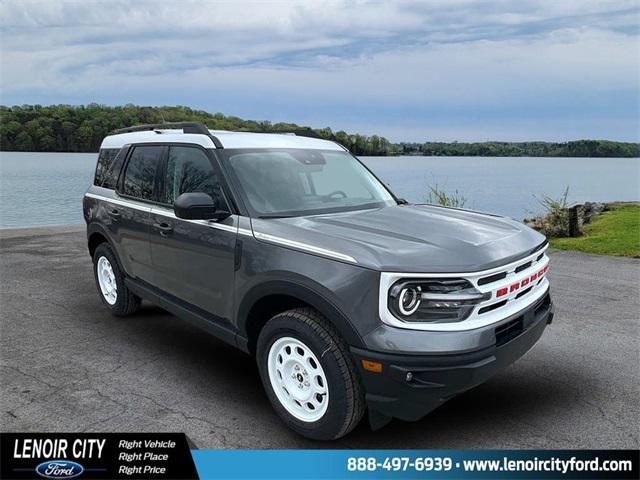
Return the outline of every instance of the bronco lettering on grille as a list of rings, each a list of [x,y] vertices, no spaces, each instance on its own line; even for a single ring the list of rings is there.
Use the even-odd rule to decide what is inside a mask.
[[[529,284],[542,277],[547,272],[549,268],[549,263],[544,268],[537,272],[507,287],[503,287],[497,290],[496,294],[496,298],[501,297],[509,293],[512,293],[518,290],[519,288],[524,287]]]

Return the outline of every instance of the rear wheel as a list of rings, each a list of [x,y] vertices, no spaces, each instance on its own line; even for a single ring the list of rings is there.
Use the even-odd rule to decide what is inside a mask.
[[[302,435],[312,439],[325,440],[335,439],[348,434],[359,422],[365,410],[364,392],[346,344],[335,328],[318,312],[310,308],[297,308],[275,315],[261,331],[257,346],[257,359],[263,385],[276,412],[290,428]]]
[[[124,276],[115,256],[109,244],[103,243],[96,248],[93,256],[94,272],[97,287],[103,302],[109,309],[111,313],[117,316],[125,316],[134,313],[140,306],[140,298],[133,294],[126,286],[124,280]]]

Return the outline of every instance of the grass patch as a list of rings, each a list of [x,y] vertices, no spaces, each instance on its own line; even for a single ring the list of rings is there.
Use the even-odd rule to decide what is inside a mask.
[[[587,253],[621,256],[640,258],[640,204],[611,205],[610,210],[594,217],[591,223],[585,226],[583,236],[572,238],[550,238],[551,247],[563,250],[575,250]]]

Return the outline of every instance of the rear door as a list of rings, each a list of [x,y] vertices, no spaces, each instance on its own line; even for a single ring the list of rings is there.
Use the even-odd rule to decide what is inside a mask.
[[[162,193],[158,204],[151,211],[151,231],[150,235],[151,251],[155,274],[154,283],[158,288],[211,314],[219,320],[230,320],[232,316],[234,276],[234,259],[238,220],[234,215],[222,221],[188,220],[178,219],[173,212],[173,203],[180,194],[190,192],[204,192],[217,199],[218,205],[230,210],[221,183],[221,174],[214,159],[203,148],[187,145],[171,145],[164,163]]]
[[[158,191],[157,171],[166,151],[166,147],[155,145],[140,145],[133,147],[118,183],[117,194],[114,198],[116,203],[110,205],[108,213],[117,228],[120,240],[120,259],[126,272],[129,276],[151,282],[154,277],[149,244],[149,233],[151,224],[150,211]]]

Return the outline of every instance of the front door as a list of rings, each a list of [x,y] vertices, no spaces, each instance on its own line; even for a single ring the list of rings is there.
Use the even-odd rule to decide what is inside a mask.
[[[179,299],[204,310],[221,320],[230,321],[232,317],[234,274],[234,258],[238,217],[232,216],[220,222],[200,220],[185,220],[174,217],[173,202],[180,194],[190,192],[202,192],[210,195],[224,208],[228,208],[220,184],[220,174],[213,160],[204,149],[194,146],[170,146],[165,166],[162,196],[151,211],[151,231],[150,235],[151,253],[155,273],[154,284],[163,291]]]

